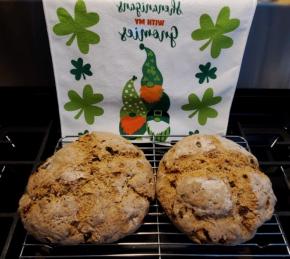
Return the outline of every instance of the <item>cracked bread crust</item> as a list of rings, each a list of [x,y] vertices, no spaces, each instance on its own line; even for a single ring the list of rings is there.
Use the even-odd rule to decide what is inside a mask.
[[[108,133],[94,132],[81,137],[76,141],[65,146],[53,155],[30,176],[26,190],[19,203],[19,212],[24,226],[28,232],[41,241],[61,244],[96,243],[107,243],[115,241],[135,231],[139,227],[148,211],[150,200],[154,199],[155,191],[155,182],[151,165],[146,159],[143,152],[122,137]]]
[[[257,159],[247,151],[233,142],[219,136],[209,135],[192,135],[181,140],[166,153],[160,163],[158,168],[156,188],[157,196],[166,213],[177,228],[184,232],[193,241],[199,243],[230,244],[237,244],[247,241],[255,235],[257,228],[272,217],[276,200],[269,178],[259,170]]]

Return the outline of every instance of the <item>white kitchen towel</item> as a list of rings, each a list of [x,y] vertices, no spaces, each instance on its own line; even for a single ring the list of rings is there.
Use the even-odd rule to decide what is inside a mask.
[[[62,132],[63,136],[80,134],[88,130],[108,131],[129,135],[156,135],[160,141],[164,141],[169,134],[187,134],[193,132],[225,134],[227,129],[229,113],[237,82],[245,46],[256,6],[256,0],[112,0],[43,0],[45,14],[53,62]]]

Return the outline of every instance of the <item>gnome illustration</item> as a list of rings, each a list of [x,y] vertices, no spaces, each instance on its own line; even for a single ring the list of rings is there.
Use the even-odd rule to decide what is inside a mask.
[[[154,52],[150,49],[144,46],[144,44],[140,44],[140,49],[145,50],[147,57],[143,65],[142,69],[143,75],[141,81],[140,96],[144,103],[147,109],[147,132],[151,135],[155,135],[157,141],[165,141],[170,133],[170,117],[168,112],[170,105],[170,101],[168,95],[164,92],[163,87],[163,79],[162,75],[157,66],[156,57]]]
[[[157,67],[156,61],[156,57],[154,53],[151,49],[145,47],[144,44],[140,44],[140,48],[141,50],[145,50],[147,55],[147,58],[142,68],[143,76],[141,80],[141,84],[140,95],[143,100],[147,103],[154,103],[159,101],[163,93],[163,89],[162,86],[163,82],[163,78],[162,75]]]
[[[132,139],[136,135],[144,135],[146,131],[150,135],[154,135],[157,141],[164,142],[170,134],[170,117],[168,113],[170,102],[168,95],[163,91],[163,77],[157,66],[155,53],[150,49],[144,46],[144,44],[140,44],[140,49],[146,51],[146,59],[142,68],[143,75],[141,80],[140,97],[135,88],[134,83],[137,78],[134,76],[129,80],[128,80],[123,88],[122,97],[123,105],[120,111],[119,133],[123,135],[129,135],[128,138]]]
[[[143,135],[146,131],[146,117],[147,109],[134,87],[134,81],[138,78],[134,76],[125,84],[122,94],[123,105],[120,111],[120,121],[119,128],[120,134],[125,135]]]

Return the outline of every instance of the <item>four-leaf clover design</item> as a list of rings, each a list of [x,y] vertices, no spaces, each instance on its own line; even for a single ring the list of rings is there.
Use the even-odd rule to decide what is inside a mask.
[[[70,70],[70,73],[74,75],[76,80],[80,80],[81,76],[83,76],[83,79],[86,79],[85,75],[92,76],[93,74],[90,69],[91,69],[91,65],[89,64],[83,64],[83,59],[81,58],[76,59],[78,60],[71,60],[71,64],[76,68]]]
[[[66,43],[66,45],[70,46],[76,37],[78,48],[83,54],[87,54],[89,51],[89,44],[99,44],[100,38],[98,34],[92,31],[85,29],[92,26],[99,22],[99,14],[91,12],[89,13],[87,12],[85,2],[82,0],[77,0],[75,5],[74,12],[75,18],[73,18],[67,10],[61,7],[57,9],[57,15],[60,22],[53,27],[53,30],[56,35],[61,36],[72,35]]]
[[[207,119],[210,118],[215,118],[218,116],[218,112],[214,109],[209,106],[211,106],[215,105],[221,102],[222,98],[223,97],[217,96],[214,97],[214,93],[212,88],[208,88],[204,93],[201,101],[197,95],[193,93],[188,96],[188,101],[189,103],[182,106],[182,110],[187,111],[194,111],[187,117],[191,118],[197,114],[198,114],[198,120],[199,124],[203,126],[207,123]]]
[[[87,124],[91,124],[90,125],[94,123],[95,116],[101,116],[104,112],[103,108],[96,106],[95,105],[103,100],[103,96],[102,94],[94,93],[91,85],[85,85],[83,91],[83,96],[81,97],[76,91],[72,90],[69,91],[68,94],[70,101],[68,102],[64,105],[64,109],[67,111],[75,111],[79,110],[79,111],[74,117],[75,119],[79,119],[82,114],[83,113],[84,113],[84,117]]]
[[[222,8],[218,15],[217,20],[215,25],[210,15],[206,14],[201,15],[200,20],[200,28],[192,32],[191,36],[193,40],[199,41],[208,40],[200,49],[201,51],[205,50],[211,43],[211,54],[212,58],[217,58],[220,54],[222,49],[226,49],[232,47],[233,41],[231,37],[224,35],[225,34],[231,32],[235,30],[239,27],[240,23],[240,19],[230,19],[230,8],[226,6]]]
[[[212,67],[211,69],[211,63],[209,62],[205,65],[200,64],[199,68],[201,72],[196,74],[196,78],[199,78],[199,84],[203,84],[205,80],[209,83],[209,78],[214,79],[218,78],[217,77],[215,73],[216,73],[217,69],[216,67]]]

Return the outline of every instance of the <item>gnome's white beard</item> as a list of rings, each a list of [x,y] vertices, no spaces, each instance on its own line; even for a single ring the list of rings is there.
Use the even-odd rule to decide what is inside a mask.
[[[152,121],[148,121],[148,126],[152,132],[157,133],[163,132],[165,130],[169,127],[169,124],[163,121],[157,122],[153,120]]]

